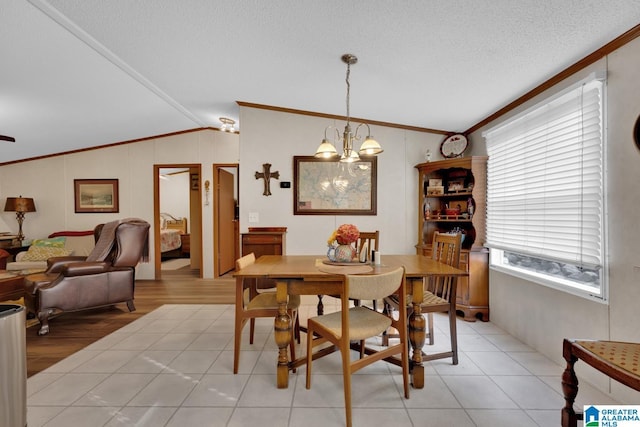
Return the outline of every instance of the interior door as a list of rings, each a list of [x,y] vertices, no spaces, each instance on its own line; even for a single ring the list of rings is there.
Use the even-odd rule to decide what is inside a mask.
[[[235,240],[235,187],[235,176],[231,173],[218,167],[217,170],[218,196],[217,198],[218,202],[217,206],[218,228],[216,232],[219,241],[218,262],[218,274],[222,275],[235,269],[235,260],[237,256],[235,252],[236,245]]]

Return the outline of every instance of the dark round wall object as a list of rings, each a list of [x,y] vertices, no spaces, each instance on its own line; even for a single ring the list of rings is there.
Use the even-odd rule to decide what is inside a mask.
[[[635,123],[633,131],[633,135],[635,143],[638,149],[640,149],[640,117],[639,115]]]

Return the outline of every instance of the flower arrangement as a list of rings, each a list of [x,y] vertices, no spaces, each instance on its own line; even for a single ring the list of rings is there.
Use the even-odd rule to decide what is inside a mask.
[[[343,224],[338,227],[331,235],[327,242],[330,247],[337,244],[344,245],[344,244],[348,245],[352,243],[356,242],[359,237],[359,230],[355,225],[351,224]]]

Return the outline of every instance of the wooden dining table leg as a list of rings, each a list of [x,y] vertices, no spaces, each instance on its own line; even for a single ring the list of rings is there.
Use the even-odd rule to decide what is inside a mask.
[[[276,289],[276,300],[278,304],[278,313],[275,318],[274,323],[274,334],[276,343],[278,347],[277,376],[277,388],[288,388],[289,365],[288,354],[289,345],[292,339],[292,321],[287,311],[288,294],[286,282],[277,282]]]
[[[424,293],[424,279],[420,280],[412,280],[411,287],[412,303],[413,309],[409,319],[409,338],[411,346],[413,350],[410,362],[411,364],[411,376],[413,387],[417,389],[424,389],[424,377],[423,354],[422,349],[426,340],[426,321],[424,316],[421,311],[421,305],[423,301]]]

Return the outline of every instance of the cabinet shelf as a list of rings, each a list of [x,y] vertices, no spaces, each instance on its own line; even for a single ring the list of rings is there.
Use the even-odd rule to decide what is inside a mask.
[[[467,191],[464,192],[436,194],[425,194],[426,199],[427,198],[453,198],[465,196],[470,196],[474,193]]]
[[[425,222],[449,222],[472,223],[472,220],[467,218],[461,218],[454,216],[439,216],[441,217],[437,217],[429,218],[425,219]]]

